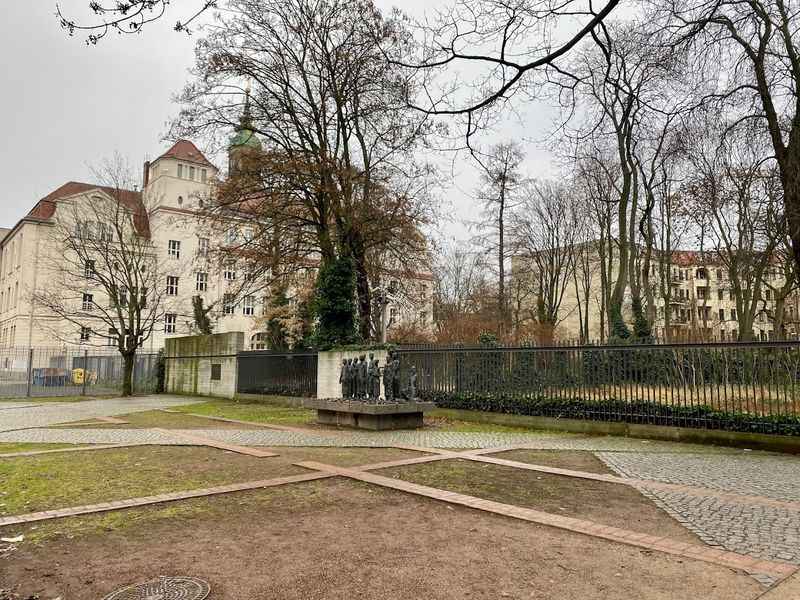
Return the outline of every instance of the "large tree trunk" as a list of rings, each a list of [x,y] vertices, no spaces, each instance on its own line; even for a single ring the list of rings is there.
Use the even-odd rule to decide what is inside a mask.
[[[123,378],[122,397],[133,395],[133,376],[135,353],[126,352],[122,354],[124,368],[123,371]]]
[[[372,307],[371,300],[365,254],[358,244],[354,244],[355,248],[351,249],[356,273],[356,285],[359,325],[359,336],[363,342],[370,340],[371,336]]]

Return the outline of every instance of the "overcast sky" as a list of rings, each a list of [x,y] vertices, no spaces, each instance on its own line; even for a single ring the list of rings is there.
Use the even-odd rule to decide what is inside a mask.
[[[67,181],[91,181],[90,166],[119,151],[138,170],[144,159],[156,157],[170,145],[163,138],[168,120],[178,112],[172,98],[188,78],[187,71],[193,61],[193,46],[200,32],[192,37],[173,32],[171,26],[178,19],[181,6],[190,6],[188,2],[173,2],[166,18],[147,27],[141,35],[120,37],[112,34],[96,46],[87,46],[79,33],[70,38],[60,27],[55,16],[55,0],[34,0],[10,3],[4,11],[5,20],[0,21],[0,53],[3,57],[0,108],[3,142],[0,148],[0,174],[4,183],[0,211],[0,226],[11,227],[43,196]],[[474,164],[465,156],[455,161],[454,177],[443,194],[454,220],[442,228],[443,236],[462,238],[469,234],[458,221],[476,217],[476,207],[471,195],[476,184]],[[530,103],[521,118],[510,119],[490,141],[509,137],[539,139],[548,129],[552,112],[545,104]],[[547,175],[549,160],[542,146],[526,141],[527,167],[530,175]],[[401,7],[416,16],[450,0],[403,0]],[[87,15],[88,0],[61,0],[62,11],[79,17]],[[397,0],[375,0],[381,8],[389,9]],[[449,166],[451,161],[444,156],[441,164]]]

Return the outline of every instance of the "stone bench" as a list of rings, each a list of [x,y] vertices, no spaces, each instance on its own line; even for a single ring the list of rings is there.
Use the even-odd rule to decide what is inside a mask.
[[[337,399],[309,399],[304,401],[304,408],[317,409],[317,423],[332,425],[341,425],[371,430],[386,430],[419,428],[423,426],[423,413],[435,409],[435,403],[418,401],[401,403],[375,404],[355,400]]]

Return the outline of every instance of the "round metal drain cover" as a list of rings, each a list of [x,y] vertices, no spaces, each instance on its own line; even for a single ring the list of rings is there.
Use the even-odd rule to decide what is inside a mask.
[[[162,577],[148,582],[131,585],[120,589],[105,597],[104,600],[204,600],[211,590],[208,583],[198,578],[177,576],[178,577]]]

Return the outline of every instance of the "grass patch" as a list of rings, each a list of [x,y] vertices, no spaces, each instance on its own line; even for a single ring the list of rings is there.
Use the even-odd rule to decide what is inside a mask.
[[[144,507],[127,509],[9,527],[2,530],[4,535],[24,534],[25,538],[21,545],[39,545],[57,539],[76,539],[94,535],[107,535],[124,532],[127,539],[142,538],[152,538],[152,527],[162,526],[174,530],[193,526],[197,518],[223,519],[232,514],[250,511],[261,513],[266,509],[273,508],[296,511],[307,510],[331,504],[330,483],[325,481],[313,481],[297,484],[179,501]]]
[[[299,408],[290,408],[258,403],[246,402],[239,400],[232,400],[216,399],[198,404],[180,406],[172,409],[179,412],[234,419],[256,423],[291,425],[304,425],[314,422],[316,418],[316,411]]]
[[[433,428],[440,431],[465,432],[494,432],[517,433],[541,433],[541,430],[523,425],[504,425],[485,422],[460,420],[451,418],[443,411],[434,410],[426,414],[425,421],[425,426]]]
[[[235,482],[270,478],[305,472],[289,463],[268,458],[261,459],[203,447],[136,447],[93,451],[89,460],[83,453],[49,454],[0,460],[0,497],[5,506],[0,507],[0,515],[16,514],[158,494],[167,492],[201,488]]]
[[[6,443],[0,443],[0,454],[5,454],[21,452],[59,449],[68,448],[77,448],[84,447],[84,445],[77,444],[55,443],[20,443],[8,442]]]

